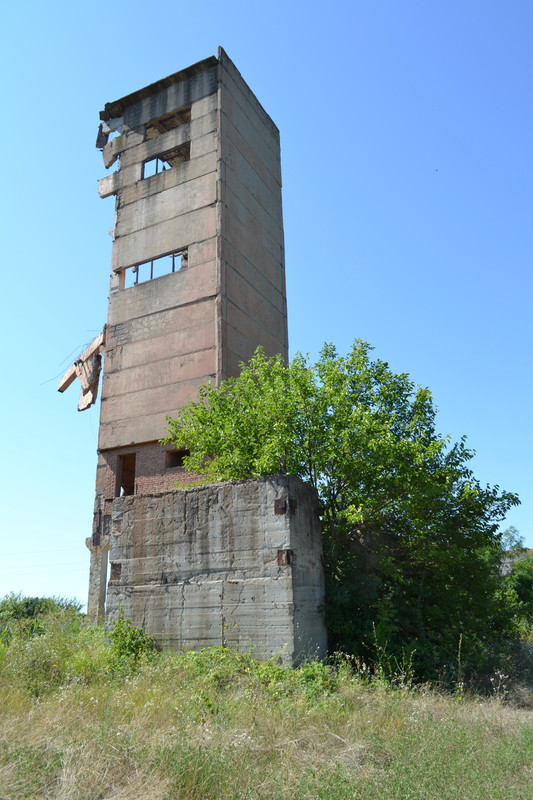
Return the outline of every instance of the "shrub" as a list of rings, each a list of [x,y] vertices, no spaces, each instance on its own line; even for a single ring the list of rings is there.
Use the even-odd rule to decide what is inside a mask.
[[[81,604],[74,600],[57,597],[48,598],[42,597],[25,597],[20,594],[10,593],[0,600],[0,641],[10,641],[15,634],[29,637],[45,633],[47,619],[53,615],[63,615],[72,618],[83,617],[80,613]]]
[[[110,655],[111,667],[114,672],[121,674],[135,671],[141,664],[151,660],[156,657],[158,652],[154,640],[140,628],[133,625],[130,620],[124,618],[123,609],[119,610],[119,618],[108,633],[108,637],[110,641]]]

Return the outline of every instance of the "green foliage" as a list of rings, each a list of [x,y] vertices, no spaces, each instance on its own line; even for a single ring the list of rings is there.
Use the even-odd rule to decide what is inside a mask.
[[[515,494],[479,484],[468,464],[475,453],[467,448],[465,438],[455,444],[435,432],[435,410],[430,390],[414,386],[406,374],[394,374],[384,361],[370,359],[371,346],[358,340],[346,357],[339,356],[332,345],[325,345],[315,366],[299,354],[286,366],[280,356],[268,358],[259,349],[239,377],[224,382],[220,387],[201,387],[197,403],[191,403],[168,422],[166,441],[191,451],[184,466],[209,480],[237,480],[284,472],[299,476],[317,489],[324,509],[323,522],[330,646],[377,658],[377,647],[385,648],[398,660],[411,651],[419,677],[446,677],[462,638],[464,671],[482,670],[494,649],[494,631],[504,634],[512,628],[506,608],[501,605],[499,565],[501,550],[498,526],[511,506],[519,502]]]
[[[521,576],[529,578],[533,578],[533,553],[522,558],[514,563],[512,570],[515,575]]]
[[[19,595],[10,595],[0,601],[0,680],[24,688],[31,696],[39,697],[71,684],[103,683],[134,674],[144,665],[156,660],[158,653],[151,638],[123,617],[122,612],[106,638],[104,630],[101,626],[88,626],[76,603],[55,598],[24,598]]]
[[[510,626],[514,628],[515,636],[526,636],[533,628],[533,555],[525,548],[524,539],[516,527],[512,526],[500,533],[500,543],[501,549],[500,558],[506,573],[502,579],[497,591],[500,603],[506,610]]]
[[[24,604],[18,596],[16,605],[11,602],[4,604],[3,608],[15,608],[15,618],[8,624],[5,614],[3,634],[0,640],[0,677],[3,682],[22,687],[32,695],[38,697],[74,680],[80,682],[86,679],[75,662],[80,652],[85,653],[85,662],[95,661],[95,653],[100,651],[100,669],[103,673],[102,650],[105,646],[101,632],[97,629],[87,627],[83,616],[66,602],[44,601],[40,607],[45,610],[34,617],[17,617],[19,610],[35,609],[36,603]]]
[[[33,636],[44,632],[46,628],[46,621],[52,615],[59,615],[74,616],[79,615],[81,605],[75,601],[69,599],[53,597],[51,598],[25,597],[20,594],[11,593],[0,599],[0,642],[10,640],[15,633],[20,635]]]
[[[386,798],[393,800],[439,798],[526,800],[531,794],[533,729],[528,714],[509,706],[506,691],[511,688],[506,675],[495,674],[490,699],[470,698],[461,692],[448,697],[426,686],[411,686],[409,656],[395,674],[394,660],[383,649],[373,671],[359,660],[342,655],[333,666],[311,661],[293,670],[274,659],[262,661],[220,646],[196,652],[161,653],[156,659],[139,660],[135,671],[111,672],[111,646],[104,646],[104,627],[60,627],[63,616],[50,617],[44,634],[24,639],[13,637],[0,668],[0,768],[3,797],[58,797],[79,800],[119,797],[129,800],[149,795],[154,800],[178,797],[184,800],[252,799],[256,800]],[[41,664],[58,665],[62,677],[38,688],[27,681],[32,669],[27,651],[21,661],[21,642],[37,645]],[[134,635],[121,635],[127,660],[135,654]],[[85,673],[89,663],[102,668]],[[102,651],[110,660],[102,661]]]
[[[500,544],[503,552],[507,555],[512,556],[522,554],[526,550],[523,537],[515,526],[511,526],[500,534]]]
[[[510,551],[515,555],[522,553],[521,557],[512,564],[510,573],[504,577],[500,591],[505,600],[506,607],[510,610],[512,621],[520,632],[533,627],[533,555],[526,555],[527,551],[522,546],[521,550]]]
[[[68,611],[78,612],[82,606],[75,601],[63,598],[52,597],[52,598],[25,597],[20,594],[11,593],[0,600],[0,624],[5,624],[10,621],[30,618],[34,618],[40,615]]]
[[[291,698],[300,697],[308,701],[316,702],[323,696],[336,692],[339,686],[337,670],[330,665],[314,661],[309,661],[295,668],[282,664],[277,657],[261,660],[254,658],[252,651],[248,653],[240,653],[222,645],[195,651],[184,652],[180,658],[180,665],[186,669],[188,680],[204,687],[198,698],[208,707],[214,709],[215,701],[213,692],[226,691],[238,685],[243,679],[275,698]]]
[[[141,664],[149,661],[156,657],[158,652],[153,639],[140,628],[133,625],[129,619],[124,619],[122,607],[119,611],[119,617],[108,634],[110,642],[110,660],[113,671],[120,673],[128,673],[136,670]]]

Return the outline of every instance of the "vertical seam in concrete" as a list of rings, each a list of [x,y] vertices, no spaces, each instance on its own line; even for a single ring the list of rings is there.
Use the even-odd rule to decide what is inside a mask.
[[[291,565],[286,567],[287,573],[287,590],[289,602],[289,617],[291,637],[291,650],[290,655],[293,662],[296,649],[296,643],[295,636],[296,632],[295,623],[295,604],[294,591],[293,572],[294,566]],[[290,512],[289,507],[290,491],[291,487],[289,475],[284,475],[281,482],[285,490],[287,499],[287,513],[284,519],[287,529],[287,542],[289,550],[293,548],[293,535],[294,519]]]
[[[226,623],[224,603],[225,585],[225,578],[223,578],[221,584],[220,608],[221,624],[221,644],[225,647],[227,643],[226,640]]]
[[[217,69],[218,84],[217,89],[217,160],[216,183],[216,277],[215,289],[216,293],[215,308],[216,319],[215,324],[216,359],[216,385],[220,385],[225,376],[226,368],[223,357],[223,319],[225,315],[225,299],[221,288],[226,285],[222,275],[224,270],[222,238],[225,233],[224,226],[224,189],[223,172],[224,168],[222,140],[222,124],[223,66],[222,59],[219,57]]]

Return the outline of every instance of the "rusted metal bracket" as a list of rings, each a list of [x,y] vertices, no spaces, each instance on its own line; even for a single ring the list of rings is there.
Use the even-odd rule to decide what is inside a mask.
[[[296,562],[296,555],[293,550],[289,549],[281,549],[283,550],[278,550],[278,554],[277,558],[278,566],[294,566]]]
[[[292,516],[296,513],[297,503],[296,499],[292,498],[287,499],[283,498],[279,498],[274,500],[274,511],[275,515],[285,515],[289,512]]]

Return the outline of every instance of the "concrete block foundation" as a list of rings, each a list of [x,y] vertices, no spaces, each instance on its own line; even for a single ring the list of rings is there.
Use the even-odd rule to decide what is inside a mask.
[[[151,495],[114,498],[108,542],[110,566],[105,615],[108,625],[117,619],[122,607],[124,616],[153,636],[159,644],[171,648],[197,649],[213,645],[227,645],[246,652],[250,647],[258,657],[280,654],[286,663],[297,663],[308,657],[324,657],[326,650],[326,633],[323,613],[324,597],[321,532],[316,492],[292,476],[276,476],[241,482],[218,484]]]

